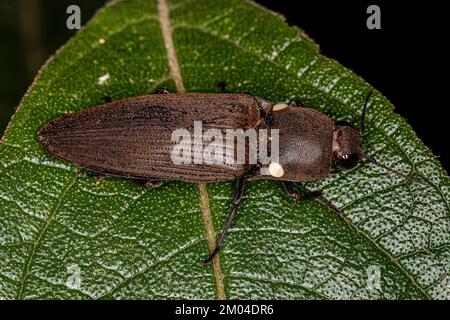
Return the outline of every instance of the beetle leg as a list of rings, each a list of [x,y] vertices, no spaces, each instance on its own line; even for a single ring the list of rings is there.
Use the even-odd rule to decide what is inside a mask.
[[[108,177],[107,175],[98,172],[92,171],[83,171],[79,168],[78,167],[76,173],[78,177],[83,178],[91,178],[102,179]]]
[[[323,195],[321,191],[310,191],[301,196],[295,183],[290,181],[282,181],[284,187],[291,199],[299,202],[302,201],[312,199],[317,199],[338,215],[343,220],[347,221],[344,213],[327,199]]]
[[[99,186],[102,181],[103,180],[109,177],[109,176],[98,172],[92,171],[82,172],[78,167],[77,170],[77,176],[81,178],[95,178],[96,180],[96,186]]]
[[[203,261],[204,264],[208,264],[214,258],[221,248],[224,242],[227,233],[229,229],[236,214],[236,212],[242,199],[244,193],[244,189],[246,180],[246,176],[242,176],[237,181],[235,194],[232,203],[231,209],[228,217],[225,223],[215,248],[212,252],[208,258]]]
[[[156,188],[161,186],[164,182],[164,181],[153,180],[150,180],[146,181],[143,185],[145,188],[150,189]]]
[[[170,92],[167,88],[161,87],[159,88],[157,88],[154,92],[154,94],[169,94]]]
[[[323,192],[319,191],[312,191],[308,192],[303,195],[301,195],[298,191],[298,189],[295,183],[290,181],[282,181],[284,187],[288,194],[290,198],[296,201],[302,201],[321,197]]]
[[[228,91],[228,87],[225,81],[221,81],[217,83],[217,87],[219,88],[220,92],[225,93]]]
[[[160,186],[164,183],[164,181],[158,180],[147,180],[137,179],[133,179],[134,182],[148,189],[151,189],[156,188]]]
[[[108,103],[112,102],[112,98],[109,96],[105,96],[101,99],[106,103]]]

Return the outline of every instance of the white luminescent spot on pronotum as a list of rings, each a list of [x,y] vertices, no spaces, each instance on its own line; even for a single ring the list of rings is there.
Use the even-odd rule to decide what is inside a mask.
[[[284,174],[284,170],[280,163],[275,162],[271,162],[269,166],[269,172],[271,176],[278,178],[282,177]]]
[[[110,74],[108,73],[106,73],[106,74],[98,78],[98,84],[101,85],[105,84],[108,79],[110,78]]]
[[[282,110],[288,107],[288,104],[284,103],[277,103],[279,104],[275,104],[273,107],[272,111],[274,111],[274,112]]]

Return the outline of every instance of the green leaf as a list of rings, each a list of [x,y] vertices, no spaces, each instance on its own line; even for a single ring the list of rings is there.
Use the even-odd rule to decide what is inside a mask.
[[[344,221],[320,201],[297,203],[290,200],[277,182],[262,181],[250,183],[226,243],[215,264],[204,267],[199,262],[208,255],[214,233],[207,221],[210,216],[216,233],[227,217],[233,192],[233,183],[201,185],[177,182],[168,183],[159,188],[147,190],[125,179],[111,178],[100,182],[78,177],[75,166],[55,158],[42,150],[35,139],[38,129],[59,115],[101,104],[103,96],[111,96],[113,100],[150,93],[158,87],[195,92],[215,92],[219,81],[225,81],[232,92],[248,92],[276,102],[298,97],[307,105],[330,115],[336,120],[346,120],[357,123],[364,99],[371,86],[335,61],[318,54],[318,46],[296,27],[288,26],[279,16],[249,2],[196,0],[162,2],[132,0],[114,2],[100,11],[87,27],[70,40],[46,65],[22,101],[0,145],[0,298],[54,298],[292,298],[448,299],[450,295],[449,177],[437,160],[415,135],[404,119],[394,113],[389,101],[375,90],[367,116],[366,150],[385,165],[425,180],[424,184],[414,183],[365,162],[349,172],[334,171],[326,180],[301,185],[310,190],[322,190],[326,198],[348,217]],[[103,83],[98,78],[110,75]]]

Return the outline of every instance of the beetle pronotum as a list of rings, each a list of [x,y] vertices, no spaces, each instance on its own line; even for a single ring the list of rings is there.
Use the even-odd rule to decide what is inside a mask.
[[[318,191],[302,196],[297,192],[294,182],[318,180],[328,177],[333,164],[346,169],[356,166],[363,158],[392,172],[409,179],[405,174],[381,165],[363,151],[362,140],[365,112],[371,94],[367,96],[361,116],[359,132],[348,125],[336,124],[327,116],[313,109],[302,107],[296,102],[275,104],[264,99],[246,94],[220,94],[206,93],[170,94],[166,93],[136,97],[113,102],[61,116],[45,125],[38,133],[38,141],[48,152],[57,157],[108,176],[121,176],[146,182],[147,187],[156,181],[167,181],[174,180],[194,182],[207,182],[237,180],[236,190],[229,216],[223,228],[215,249],[205,261],[209,262],[220,249],[241,201],[246,180],[267,179],[282,181],[291,198],[299,201],[312,196],[322,197],[323,202],[337,211]],[[205,163],[175,164],[170,155],[175,143],[171,136],[173,131],[180,128],[191,130],[195,121],[200,121],[209,127],[222,131],[229,129],[279,130],[279,161],[264,164],[260,163],[209,164]],[[262,174],[263,170],[255,172],[255,168],[266,169],[267,174]]]

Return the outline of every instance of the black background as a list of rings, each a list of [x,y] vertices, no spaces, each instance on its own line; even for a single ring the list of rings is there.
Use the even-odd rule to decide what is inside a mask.
[[[414,1],[388,1],[342,0],[338,1],[312,0],[293,1],[283,0],[272,1],[266,0],[256,0],[260,4],[285,16],[289,24],[298,26],[319,44],[323,54],[336,60],[359,75],[380,91],[394,104],[396,112],[406,118],[422,141],[437,155],[448,172],[449,168],[449,158],[447,138],[447,83],[448,56],[446,28],[447,12],[444,7],[444,1],[433,0],[424,2]],[[2,41],[0,72],[0,132],[2,132],[7,122],[33,78],[40,65],[76,32],[65,28],[66,12],[67,5],[76,4],[82,8],[82,23],[85,24],[95,11],[104,4],[104,0],[0,0],[0,33]],[[370,30],[366,29],[367,7],[373,3],[381,8],[381,30]],[[31,30],[39,29],[38,37],[30,44],[30,35],[23,31],[24,24],[35,21],[36,26],[31,26]]]
[[[260,4],[285,16],[289,24],[299,26],[314,40],[320,45],[321,53],[336,60],[363,78],[388,98],[395,105],[395,111],[407,119],[419,137],[439,158],[445,169],[449,172],[449,163],[447,123],[448,87],[449,80],[447,77],[449,52],[446,44],[449,38],[446,25],[450,13],[444,9],[444,1],[379,1],[350,0],[340,1],[294,1],[280,0],[276,1],[258,0]],[[370,4],[377,4],[381,10],[381,30],[369,30],[366,26],[367,15],[366,10]]]

